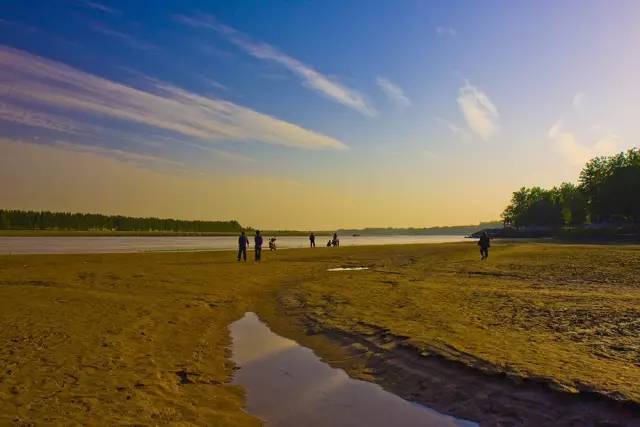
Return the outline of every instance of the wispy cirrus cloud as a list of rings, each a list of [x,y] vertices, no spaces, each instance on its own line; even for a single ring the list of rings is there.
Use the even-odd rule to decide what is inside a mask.
[[[411,100],[406,96],[402,88],[388,79],[379,75],[376,80],[377,84],[386,96],[400,108],[406,108],[411,106],[412,104]]]
[[[562,120],[558,120],[547,132],[547,137],[552,141],[554,150],[563,156],[568,163],[576,167],[583,166],[586,162],[595,157],[603,155],[610,155],[622,149],[619,138],[616,134],[612,133],[605,134],[596,139],[592,144],[581,143],[573,132],[564,129],[564,125]]]
[[[177,168],[184,168],[184,163],[177,161],[146,154],[142,154],[115,148],[87,145],[60,140],[56,140],[50,145],[63,150],[84,153],[88,153],[104,157],[108,157],[120,161],[134,164],[140,166],[165,166]]]
[[[470,138],[470,134],[459,126],[455,124],[450,121],[440,117],[439,117],[435,119],[448,129],[451,133],[464,139],[468,139]]]
[[[574,96],[572,100],[572,104],[575,109],[578,110],[582,108],[584,104],[586,96],[587,95],[583,92],[577,92]]]
[[[225,91],[228,91],[229,89],[227,86],[213,79],[212,79],[204,77],[202,79],[205,84],[210,87]]]
[[[0,45],[0,100],[3,104],[0,114],[0,119],[24,124],[67,132],[74,129],[78,129],[100,138],[99,122],[104,121],[126,123],[126,132],[134,136],[161,132],[182,138],[206,143],[221,142],[254,142],[311,150],[343,150],[348,147],[339,140],[233,103],[216,98],[202,96],[153,79],[148,79],[149,89],[143,90],[120,84],[26,52]],[[20,115],[10,112],[13,107],[22,109]]]
[[[198,159],[205,160],[212,157],[235,162],[250,163],[255,163],[256,159],[247,155],[220,149],[213,145],[203,141],[194,140],[176,137],[154,135],[142,137],[133,137],[130,135],[114,136],[120,138],[135,145],[141,145],[165,148],[169,146],[178,147],[186,147],[198,153]]]
[[[103,26],[99,24],[93,24],[89,27],[94,31],[101,34],[111,38],[115,39],[132,48],[145,51],[152,51],[157,50],[157,47],[149,43],[143,42],[128,34],[123,33]]]
[[[94,1],[85,0],[81,0],[81,2],[85,7],[102,12],[117,15],[121,14],[121,11],[112,7],[104,5],[104,4]]]
[[[84,133],[84,130],[71,120],[66,119],[58,115],[38,112],[23,108],[18,105],[0,102],[0,119],[33,127],[37,127],[67,133]]]
[[[470,129],[484,140],[488,140],[498,132],[498,126],[499,112],[489,97],[484,91],[477,87],[467,83],[459,89],[458,102],[459,107]]]
[[[245,34],[235,29],[220,23],[214,18],[208,15],[187,16],[177,15],[173,19],[187,26],[212,30],[221,35],[248,54],[259,59],[276,63],[284,67],[299,77],[305,86],[332,100],[355,110],[367,116],[375,116],[377,113],[374,107],[357,91],[344,85],[339,82],[324,75],[317,71],[312,67],[282,52],[277,48],[268,44],[255,41]]]

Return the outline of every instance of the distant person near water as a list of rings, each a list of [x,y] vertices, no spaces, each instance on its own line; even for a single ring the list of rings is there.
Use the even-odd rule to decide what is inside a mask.
[[[316,247],[315,242],[315,237],[314,233],[312,233],[309,235],[310,247],[314,248]]]
[[[276,239],[277,238],[273,237],[269,240],[269,248],[271,251],[275,251],[276,249]]]
[[[483,260],[487,259],[489,255],[490,239],[486,231],[483,231],[480,236],[478,243],[478,246],[480,246],[481,260]]]
[[[246,256],[247,247],[249,244],[249,240],[245,234],[244,230],[239,237],[238,242],[238,255],[237,257],[238,261],[241,261],[241,257],[246,263],[247,254]]]
[[[333,237],[331,242],[333,247],[338,247],[340,243],[340,241],[336,232],[335,234],[334,232]]]
[[[331,239],[327,242],[326,247],[331,247],[332,245],[332,241]]]
[[[261,252],[263,241],[263,239],[261,235],[259,230],[256,230],[254,241],[255,261],[258,262],[261,260]]]

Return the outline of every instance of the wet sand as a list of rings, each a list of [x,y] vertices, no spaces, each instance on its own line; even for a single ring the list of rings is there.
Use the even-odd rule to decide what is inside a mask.
[[[239,368],[234,377],[233,383],[245,387],[247,395],[247,410],[258,417],[269,425],[281,427],[344,427],[360,425],[369,427],[406,426],[439,427],[475,427],[476,423],[444,415],[424,406],[401,398],[384,390],[380,386],[370,382],[350,378],[344,370],[333,368],[321,360],[310,350],[289,339],[274,334],[254,313],[250,312],[230,325],[232,340],[232,358]]]
[[[481,263],[474,247],[467,244],[447,244],[292,250],[265,254],[263,264],[237,264],[230,252],[0,256],[0,342],[9,344],[0,346],[0,425],[80,423],[133,424],[259,425],[259,420],[244,411],[246,401],[243,389],[231,383],[233,372],[228,325],[253,310],[277,333],[309,347],[332,366],[344,369],[352,377],[375,382],[403,397],[429,405],[443,413],[480,421],[482,425],[535,425],[539,417],[563,411],[563,417],[553,420],[555,425],[639,425],[640,381],[638,338],[640,248],[630,246],[494,245],[489,262]],[[328,272],[330,268],[367,266],[369,270]]]

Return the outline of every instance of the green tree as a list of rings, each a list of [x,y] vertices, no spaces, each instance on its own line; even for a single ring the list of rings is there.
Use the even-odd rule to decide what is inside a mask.
[[[8,229],[10,228],[10,224],[9,219],[4,210],[0,210],[0,229]]]
[[[539,226],[555,227],[563,225],[563,218],[558,189],[546,190],[539,187],[526,188],[524,187],[513,193],[511,203],[504,211],[502,215],[505,222],[516,227]]]
[[[640,222],[640,149],[635,148],[612,156],[595,158],[586,163],[580,175],[580,187],[586,198],[588,211],[592,222],[603,222],[617,220],[621,220],[633,222]]]
[[[564,225],[570,225],[574,226],[584,224],[587,218],[587,205],[585,195],[580,187],[570,183],[563,183],[556,190],[560,205]]]
[[[150,230],[169,231],[202,232],[239,232],[243,227],[236,221],[196,221],[152,218],[143,218],[119,216],[109,216],[97,214],[68,213],[64,212],[42,212],[11,210],[0,210],[0,229],[44,229],[81,230],[109,230],[132,231],[146,231]]]

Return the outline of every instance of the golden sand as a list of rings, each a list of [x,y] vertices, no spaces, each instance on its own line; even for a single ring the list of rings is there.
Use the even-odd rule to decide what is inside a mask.
[[[229,334],[226,326],[247,311],[256,311],[280,332],[314,345],[314,337],[305,337],[292,318],[322,330],[369,337],[377,330],[403,338],[407,344],[427,354],[436,354],[489,371],[499,371],[523,378],[543,378],[556,388],[567,391],[588,390],[640,403],[640,282],[640,248],[633,246],[590,246],[543,244],[500,244],[493,247],[489,261],[481,262],[474,244],[443,244],[290,250],[265,253],[263,264],[237,264],[231,252],[0,256],[0,424],[141,424],[256,425],[260,422],[243,411],[243,390],[228,384],[234,368],[228,358]],[[328,272],[329,267],[367,266],[369,270]]]

